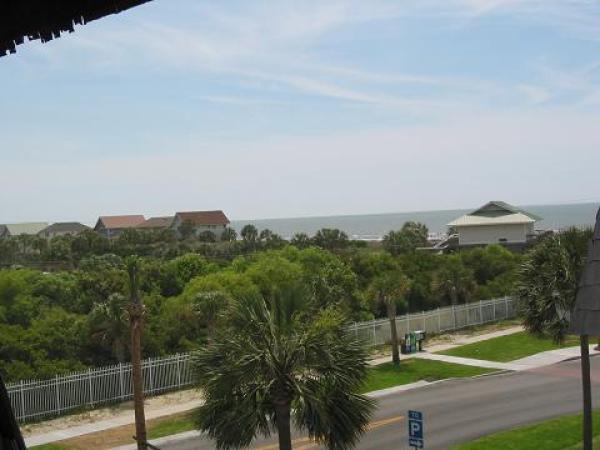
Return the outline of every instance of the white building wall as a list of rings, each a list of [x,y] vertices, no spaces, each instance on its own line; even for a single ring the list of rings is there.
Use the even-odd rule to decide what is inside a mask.
[[[220,240],[222,234],[226,227],[223,225],[197,225],[195,229],[195,235],[198,236],[202,233],[206,231],[210,231],[211,232],[216,236],[217,240]]]
[[[505,225],[495,225],[461,226],[457,228],[459,236],[459,245],[484,245],[498,243],[527,243],[527,235],[533,231],[533,225],[525,224],[507,224]]]

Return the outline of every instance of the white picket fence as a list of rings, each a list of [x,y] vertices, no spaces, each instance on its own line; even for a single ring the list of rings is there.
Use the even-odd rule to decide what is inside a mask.
[[[52,379],[24,381],[8,384],[7,389],[17,419],[22,423],[52,416],[57,416],[74,410],[125,401],[133,398],[131,365],[128,363],[92,369],[87,371],[58,376]],[[396,317],[397,325],[400,336],[409,331],[424,330],[431,334],[516,317],[516,309],[510,297],[451,307],[441,308],[432,311]],[[177,354],[166,357],[148,359],[143,362],[144,390],[147,395],[154,395],[191,386],[194,380],[190,354]],[[390,340],[390,325],[388,319],[352,324],[349,329],[372,346],[384,344]]]
[[[419,313],[414,313],[396,317],[396,325],[400,338],[410,331],[423,330],[430,334],[438,334],[444,332],[516,317],[517,313],[514,301],[510,296],[498,299],[488,300],[450,307],[446,307]],[[388,318],[374,321],[355,323],[350,328],[358,337],[364,339],[370,346],[382,345],[391,341],[390,323]]]
[[[52,416],[57,416],[76,409],[91,408],[99,405],[122,402],[133,398],[132,375],[131,363],[126,363],[92,369],[86,371],[63,375],[47,380],[22,381],[6,385],[17,421],[26,422]],[[144,392],[148,395],[154,395],[183,388],[192,384],[193,378],[189,354],[178,354],[165,357],[148,359],[143,361]]]

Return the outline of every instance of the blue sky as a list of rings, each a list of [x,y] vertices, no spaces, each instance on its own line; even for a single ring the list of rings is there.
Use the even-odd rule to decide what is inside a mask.
[[[224,209],[232,219],[406,211],[476,206],[494,198],[520,204],[600,201],[600,184],[597,177],[600,152],[600,2],[589,0],[395,0],[245,1],[155,0],[141,7],[77,28],[76,32],[44,45],[34,41],[20,46],[16,54],[0,59],[0,81],[4,89],[0,106],[0,176],[7,189],[0,189],[0,222],[35,220],[79,220],[92,223],[98,214],[142,213],[148,215],[170,214],[177,210]]]

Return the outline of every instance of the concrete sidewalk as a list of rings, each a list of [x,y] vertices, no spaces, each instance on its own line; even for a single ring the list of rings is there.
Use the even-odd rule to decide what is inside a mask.
[[[580,358],[580,346],[574,346],[540,353],[517,360],[512,361],[511,364],[521,368],[516,370],[527,370],[552,365],[566,360]],[[596,344],[592,344],[589,348],[590,356],[598,355],[600,352],[595,350]]]
[[[412,357],[423,359],[439,361],[470,366],[511,371],[526,371],[548,366],[564,361],[580,357],[580,347],[577,346],[544,352],[520,359],[507,362],[500,362],[477,359],[452,356],[440,354],[424,353],[426,352],[416,354]],[[590,355],[592,356],[600,354],[600,352],[594,350],[595,345],[590,345]]]
[[[512,371],[520,370],[520,366],[517,366],[511,363],[506,363],[491,361],[451,356],[441,354],[427,353],[423,352],[414,355],[414,358],[430,360],[450,363],[492,369]]]
[[[25,442],[28,447],[40,445],[72,438],[127,425],[133,424],[135,421],[133,410],[113,418],[102,420],[92,423],[87,423],[82,425],[54,431],[25,438]],[[194,400],[194,401],[182,403],[175,405],[169,405],[162,408],[146,410],[146,420],[150,420],[185,412],[192,410],[201,405],[201,400]]]

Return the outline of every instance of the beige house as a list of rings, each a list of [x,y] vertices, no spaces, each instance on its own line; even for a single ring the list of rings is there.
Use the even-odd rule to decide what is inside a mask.
[[[100,216],[94,228],[95,231],[109,238],[117,237],[119,235],[126,229],[131,229],[136,227],[145,221],[145,217],[142,215],[126,215],[122,216]]]
[[[212,232],[215,236],[217,240],[220,240],[223,232],[229,224],[230,222],[224,212],[220,210],[214,211],[204,211],[182,212],[176,213],[171,225],[171,229],[179,239],[181,236],[180,228],[182,224],[187,223],[193,228],[193,235],[197,237],[202,233],[206,231]]]
[[[523,247],[532,241],[535,236],[535,223],[542,218],[501,201],[491,201],[480,208],[449,223],[448,226],[456,231],[459,247],[478,246],[497,243],[515,247]]]

